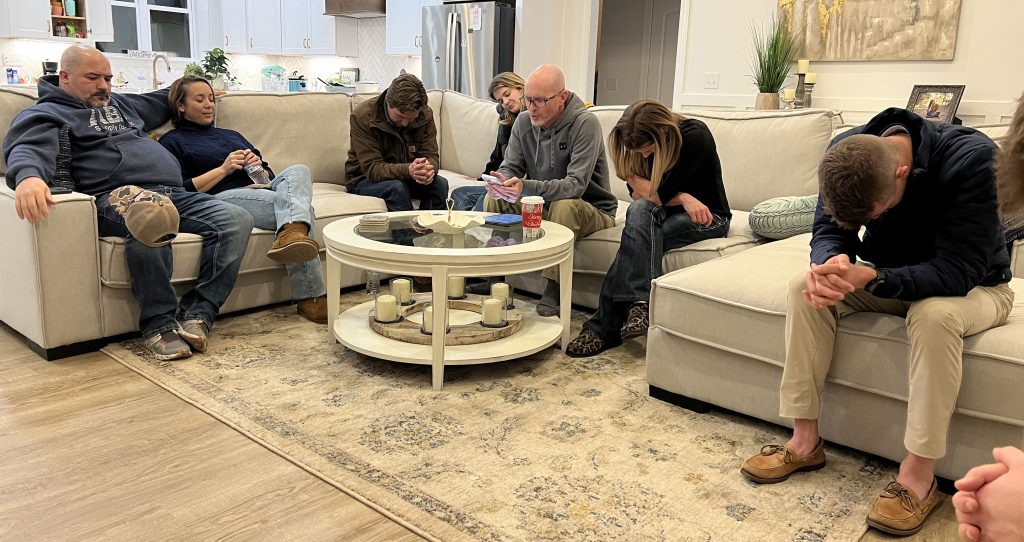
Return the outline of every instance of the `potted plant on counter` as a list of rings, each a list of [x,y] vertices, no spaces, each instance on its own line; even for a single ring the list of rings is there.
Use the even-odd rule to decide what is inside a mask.
[[[206,52],[202,63],[202,67],[205,73],[205,77],[210,80],[214,88],[224,90],[227,82],[235,82],[236,78],[232,76],[228,68],[228,60],[224,51],[218,47]]]
[[[797,35],[790,31],[785,21],[777,17],[773,17],[770,23],[763,27],[751,26],[755,57],[752,66],[753,73],[751,77],[759,92],[755,104],[755,110],[779,109],[779,91],[783,86],[798,52]]]

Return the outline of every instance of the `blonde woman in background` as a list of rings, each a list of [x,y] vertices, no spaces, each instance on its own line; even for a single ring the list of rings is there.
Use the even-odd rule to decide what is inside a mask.
[[[612,130],[608,140],[608,146],[617,175],[627,182],[633,202],[629,207],[618,253],[604,280],[597,312],[584,326],[583,330],[568,346],[566,352],[573,357],[593,356],[632,338],[646,335],[649,321],[648,310],[651,280],[662,274],[662,258],[665,252],[702,240],[725,236],[728,231],[731,214],[722,180],[721,166],[713,136],[703,122],[679,116],[657,101],[643,100],[630,105]]]
[[[489,160],[484,169],[483,174],[489,174],[501,166],[515,120],[522,109],[521,100],[523,96],[525,83],[521,77],[512,72],[503,72],[494,77],[490,84],[488,93],[497,104],[496,109],[499,116],[499,123],[496,143]],[[474,185],[461,187],[454,190],[450,196],[455,201],[454,210],[464,210],[483,211],[483,202],[486,191],[483,186]]]

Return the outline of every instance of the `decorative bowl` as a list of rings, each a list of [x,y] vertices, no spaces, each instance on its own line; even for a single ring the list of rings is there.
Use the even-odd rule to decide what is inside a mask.
[[[447,213],[442,212],[440,213],[426,212],[417,216],[417,222],[423,227],[429,228],[438,233],[449,234],[461,233],[466,229],[482,225],[485,219],[481,215],[472,213],[452,213],[450,223],[447,219]]]

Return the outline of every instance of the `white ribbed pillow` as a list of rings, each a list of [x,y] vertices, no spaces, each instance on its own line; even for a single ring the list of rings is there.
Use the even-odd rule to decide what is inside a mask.
[[[749,215],[749,225],[756,234],[773,239],[782,239],[811,231],[818,199],[817,195],[810,196],[797,196],[773,198],[759,203],[753,207]]]

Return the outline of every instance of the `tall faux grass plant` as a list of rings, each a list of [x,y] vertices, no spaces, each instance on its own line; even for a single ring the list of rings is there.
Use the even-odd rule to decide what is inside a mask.
[[[751,32],[754,44],[755,59],[752,66],[753,72],[751,78],[761,93],[778,93],[782,87],[798,52],[797,35],[790,32],[785,21],[776,16],[765,26],[757,26],[751,23]]]

